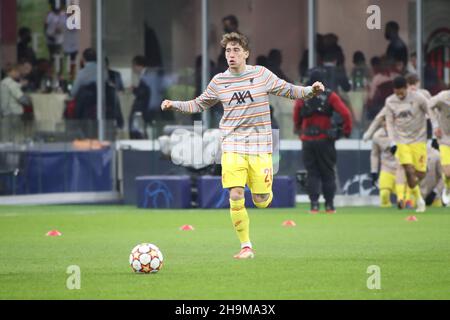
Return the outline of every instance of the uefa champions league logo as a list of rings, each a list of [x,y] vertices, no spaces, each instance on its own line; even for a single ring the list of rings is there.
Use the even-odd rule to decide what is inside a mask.
[[[145,189],[143,207],[148,209],[150,201],[153,208],[169,208],[173,200],[173,196],[166,184],[160,181],[156,181],[147,185]]]

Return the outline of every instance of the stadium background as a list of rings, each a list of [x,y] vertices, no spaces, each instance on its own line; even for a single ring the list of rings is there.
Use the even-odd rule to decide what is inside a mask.
[[[49,88],[28,92],[33,102],[33,122],[14,127],[2,119],[0,125],[0,274],[0,299],[430,299],[448,299],[450,290],[449,249],[450,240],[448,208],[431,208],[413,220],[407,219],[414,211],[378,208],[378,190],[371,185],[369,165],[371,142],[363,142],[361,138],[370,121],[366,120],[364,105],[366,90],[359,88],[342,93],[354,112],[354,129],[350,138],[338,141],[338,181],[337,214],[309,214],[305,192],[295,181],[296,171],[303,169],[301,143],[293,132],[292,116],[294,101],[273,97],[270,101],[280,128],[279,176],[289,177],[297,203],[291,208],[249,209],[257,259],[240,263],[231,259],[238,247],[227,209],[138,209],[137,176],[164,175],[188,179],[175,181],[175,187],[189,187],[189,177],[202,177],[210,169],[198,170],[176,165],[161,153],[159,133],[192,124],[193,118],[181,114],[149,124],[145,139],[130,139],[128,118],[134,98],[129,86],[137,84],[138,76],[132,72],[131,61],[135,55],[145,55],[164,76],[164,96],[181,99],[193,98],[211,77],[206,56],[216,64],[221,50],[218,43],[222,33],[222,18],[233,13],[239,20],[239,30],[250,37],[252,52],[248,63],[254,64],[257,58],[275,48],[283,53],[281,68],[288,78],[297,83],[305,80],[298,67],[308,48],[314,53],[314,35],[334,33],[344,54],[347,74],[353,69],[352,56],[357,49],[364,53],[368,66],[371,58],[385,53],[388,43],[384,38],[384,25],[392,19],[399,24],[401,37],[411,53],[422,47],[417,64],[419,74],[426,86],[426,67],[431,68],[438,80],[439,88],[431,86],[432,94],[450,85],[450,0],[238,0],[218,1],[196,0],[73,0],[81,9],[81,29],[78,33],[79,53],[90,46],[109,58],[111,68],[122,75],[125,89],[118,94],[125,123],[121,129],[111,121],[66,119],[63,114],[70,104],[66,89],[71,82],[67,58],[59,66],[65,86],[57,82]],[[50,5],[48,0],[0,0],[0,65],[2,69],[17,62],[18,29],[26,26],[32,30],[32,46],[38,58],[49,59],[43,26]],[[165,258],[164,269],[154,276],[142,277],[132,274],[128,262],[129,250],[141,242],[151,242],[160,246]],[[381,30],[369,30],[366,25],[368,5],[377,4],[381,10]],[[78,265],[82,271],[81,291],[67,288],[67,266]],[[380,290],[368,287],[369,270],[373,266],[381,267],[382,283]],[[213,126],[217,115],[211,113],[203,118]],[[49,238],[45,233],[57,229],[63,236]],[[80,128],[90,128],[89,141],[80,134]],[[294,219],[297,227],[283,228],[282,223]],[[193,224],[194,231],[180,231],[180,225]],[[316,65],[314,60],[308,60],[309,67]],[[193,184],[192,193],[198,192]]]
[[[165,96],[183,99],[192,98],[210,78],[206,60],[195,60],[205,52],[214,64],[220,52],[218,42],[222,33],[222,17],[232,13],[239,19],[239,30],[250,37],[252,53],[248,63],[253,64],[259,55],[265,55],[273,48],[280,50],[283,56],[281,67],[287,77],[296,82],[306,80],[299,72],[299,64],[316,32],[321,34],[334,33],[344,53],[347,73],[352,69],[352,54],[358,50],[363,51],[368,65],[371,57],[384,54],[388,43],[384,37],[384,24],[392,19],[400,25],[400,36],[406,44],[410,53],[416,51],[418,40],[422,39],[423,52],[416,66],[423,71],[425,64],[435,69],[442,87],[449,84],[449,46],[450,32],[448,22],[450,7],[446,0],[408,1],[332,1],[328,0],[310,1],[238,1],[212,2],[196,0],[163,2],[140,0],[126,1],[94,1],[82,0],[77,2],[81,9],[81,29],[79,33],[79,53],[88,47],[101,48],[103,55],[109,58],[111,68],[120,72],[126,89],[136,83],[136,77],[131,70],[131,59],[138,54],[143,54],[164,73]],[[74,147],[74,128],[88,121],[62,119],[65,97],[57,89],[45,96],[34,96],[34,126],[24,134],[14,135],[16,129],[3,122],[1,155],[3,168],[1,178],[1,196],[4,203],[45,202],[55,200],[50,193],[63,192],[68,201],[86,201],[86,196],[77,196],[78,192],[89,192],[91,201],[116,201],[131,204],[135,198],[134,178],[138,175],[165,174],[188,174],[192,172],[161,158],[157,137],[148,141],[130,140],[126,121],[123,129],[119,129],[110,121],[101,121],[93,127],[112,144],[99,150],[86,150]],[[338,141],[338,194],[365,196],[378,193],[368,182],[370,143],[363,143],[360,139],[369,122],[364,115],[364,90],[353,89],[349,93],[341,92],[353,111],[354,128],[351,138]],[[48,53],[43,32],[43,22],[49,9],[49,1],[2,0],[1,63],[3,67],[16,61],[17,28],[25,26],[32,28],[33,44],[38,57],[46,57]],[[294,133],[292,121],[292,101],[276,97],[271,99],[275,117],[280,125],[280,174],[294,176],[297,170],[303,169],[300,159],[301,144]],[[161,121],[147,128],[149,137],[160,134],[165,125],[192,125],[192,117],[178,114],[168,121]],[[365,10],[373,3],[381,8],[381,29],[369,30],[365,23],[370,14]],[[128,90],[119,94],[124,118],[128,118],[133,97]],[[214,115],[203,116],[206,126],[214,127]],[[103,158],[103,168],[95,168],[99,156]],[[67,76],[67,63],[63,62],[63,75]],[[55,167],[58,171],[58,178],[54,179]],[[304,192],[297,186],[297,195]],[[311,61],[308,66],[314,66],[317,61]],[[75,163],[84,163],[75,169]],[[366,203],[375,203],[368,197]]]

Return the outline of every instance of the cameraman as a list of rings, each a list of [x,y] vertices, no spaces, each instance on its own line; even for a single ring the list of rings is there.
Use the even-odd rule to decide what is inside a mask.
[[[352,127],[351,113],[339,96],[333,91],[326,89],[323,93],[318,96],[305,101],[301,100],[296,101],[293,114],[294,126],[296,133],[298,133],[303,145],[302,152],[304,164],[307,174],[306,182],[307,190],[311,203],[311,213],[317,213],[320,209],[319,201],[320,191],[320,182],[322,186],[322,192],[325,199],[325,209],[327,213],[335,213],[334,201],[334,197],[336,189],[336,179],[335,174],[336,156],[335,141],[342,136],[348,137],[351,133]],[[310,84],[316,81],[323,81],[324,73],[319,70],[314,70],[310,76]],[[337,124],[333,115],[336,112],[342,119],[343,123]]]

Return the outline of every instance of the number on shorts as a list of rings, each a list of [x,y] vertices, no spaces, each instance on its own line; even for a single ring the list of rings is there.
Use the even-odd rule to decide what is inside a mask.
[[[266,168],[265,170],[264,168],[264,172],[266,176],[265,178],[265,182],[267,183],[271,182],[272,176],[272,169],[270,168]]]

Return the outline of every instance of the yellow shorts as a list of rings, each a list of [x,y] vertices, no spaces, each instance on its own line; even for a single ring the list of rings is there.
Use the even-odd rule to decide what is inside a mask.
[[[394,193],[395,192],[396,180],[396,175],[385,171],[381,171],[380,173],[379,182],[379,188],[380,190],[387,189],[391,191],[391,193]]]
[[[440,152],[441,165],[444,166],[450,165],[450,146],[440,144],[442,145],[439,146]]]
[[[222,153],[221,163],[222,167],[222,182],[223,188],[239,187],[243,187],[247,184],[253,194],[269,194],[272,190],[273,175],[272,162],[272,154],[265,154],[253,155],[233,153]]]
[[[409,164],[414,166],[415,169],[420,172],[426,172],[427,164],[427,147],[425,142],[421,143],[405,144],[398,144],[397,146],[396,157],[401,165]]]

